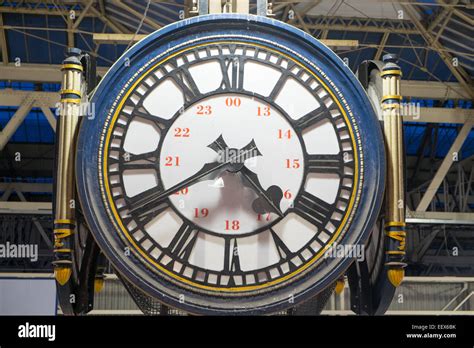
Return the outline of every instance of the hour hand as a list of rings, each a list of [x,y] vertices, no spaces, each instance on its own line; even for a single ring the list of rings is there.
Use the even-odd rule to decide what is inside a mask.
[[[221,156],[225,156],[221,160],[222,161],[236,162],[243,163],[248,159],[258,156],[262,156],[262,155],[253,139],[245,146],[239,150],[230,148],[225,141],[222,134],[216,139],[216,140],[207,146],[213,150]],[[235,150],[235,155],[231,157],[232,150]],[[228,157],[227,159],[225,155],[230,157],[230,161]]]
[[[283,194],[281,188],[275,185],[270,186],[266,191],[262,186],[259,181],[257,174],[250,170],[244,166],[240,171],[249,185],[257,194],[258,198],[253,201],[252,207],[256,213],[261,214],[274,212],[281,217],[283,217],[283,212],[279,209],[280,204]]]
[[[224,151],[229,148],[224,139],[223,138],[222,133],[215,141],[207,146],[208,147],[215,151],[215,152],[219,154],[220,152]]]

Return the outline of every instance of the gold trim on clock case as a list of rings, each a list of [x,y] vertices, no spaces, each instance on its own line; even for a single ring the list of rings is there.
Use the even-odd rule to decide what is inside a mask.
[[[339,236],[345,225],[354,205],[359,178],[359,155],[357,146],[352,128],[352,124],[347,115],[339,100],[328,86],[314,73],[301,63],[284,53],[268,47],[264,45],[236,40],[237,41],[219,41],[209,42],[188,47],[177,52],[158,62],[147,69],[127,90],[121,98],[120,102],[117,106],[110,121],[103,146],[103,164],[101,169],[103,173],[104,183],[108,204],[115,219],[123,234],[137,252],[147,261],[168,276],[178,281],[200,289],[222,292],[242,292],[267,288],[285,281],[292,278],[305,270],[318,261],[327,249],[323,248],[307,262],[299,268],[291,273],[274,280],[268,282],[264,284],[238,287],[218,287],[199,284],[174,273],[166,269],[147,254],[143,252],[124,226],[120,216],[117,211],[110,189],[107,172],[109,148],[112,132],[116,122],[125,102],[137,85],[151,73],[155,68],[169,60],[189,50],[215,44],[239,44],[263,48],[269,51],[283,56],[287,59],[292,61],[307,72],[317,80],[331,96],[333,101],[336,103],[348,127],[353,148],[355,153],[354,160],[354,183],[347,211],[338,228],[333,234],[331,239],[325,245],[331,245]]]

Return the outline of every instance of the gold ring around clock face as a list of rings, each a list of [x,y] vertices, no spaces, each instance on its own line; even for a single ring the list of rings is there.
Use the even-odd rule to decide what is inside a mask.
[[[111,120],[104,131],[103,156],[99,160],[102,167],[103,193],[112,219],[124,241],[149,269],[176,284],[201,291],[236,293],[268,289],[292,280],[315,266],[329,247],[343,235],[349,226],[359,193],[361,149],[357,141],[357,130],[346,111],[342,95],[329,88],[329,79],[317,75],[298,61],[279,51],[255,43],[218,41],[186,48],[144,69],[131,85],[123,90],[118,101],[111,111]]]

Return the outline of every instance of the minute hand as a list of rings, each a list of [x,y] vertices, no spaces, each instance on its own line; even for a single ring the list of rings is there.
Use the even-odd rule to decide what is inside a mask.
[[[240,158],[244,158],[249,153],[250,153],[256,149],[256,146],[249,149],[231,157],[227,161],[223,162],[213,162],[205,164],[200,171],[190,177],[166,190],[160,192],[144,198],[136,203],[136,206],[130,210],[130,214],[136,212],[140,210],[144,207],[152,203],[157,203],[164,199],[170,195],[194,184],[200,181],[204,178],[233,162],[240,157]],[[140,214],[143,215],[154,210],[157,207],[153,207]]]

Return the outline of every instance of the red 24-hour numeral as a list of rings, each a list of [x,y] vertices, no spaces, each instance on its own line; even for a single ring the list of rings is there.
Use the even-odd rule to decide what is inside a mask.
[[[292,159],[294,160],[287,159],[286,162],[286,168],[291,169],[296,169],[300,168],[300,163],[299,159]]]
[[[198,209],[200,208],[195,208],[195,212],[194,217],[197,218],[203,218],[208,216],[209,212],[210,211],[206,208],[204,208]]]
[[[167,156],[165,159],[165,166],[171,167],[172,166],[179,166],[180,164],[180,160],[179,156]]]
[[[189,188],[184,188],[179,191],[174,194],[176,195],[187,195],[189,192]]]
[[[225,223],[225,230],[239,230],[240,228],[240,221],[238,220],[226,220]]]
[[[257,221],[270,221],[271,219],[271,213],[267,213],[265,214],[258,214],[257,217]]]
[[[212,113],[212,106],[210,105],[197,105],[197,115],[211,115]]]
[[[175,133],[174,134],[175,137],[190,137],[190,129],[188,128],[182,128],[178,127],[174,129]]]
[[[271,115],[271,110],[269,106],[263,106],[265,107],[259,106],[257,112],[257,116],[263,116],[267,117]]]
[[[225,103],[227,107],[240,107],[241,105],[241,99],[239,97],[231,98],[233,97],[228,97],[227,99],[226,97]]]
[[[291,139],[291,135],[292,136],[291,130],[285,130],[279,129],[278,132],[278,139],[282,139],[284,138]]]

